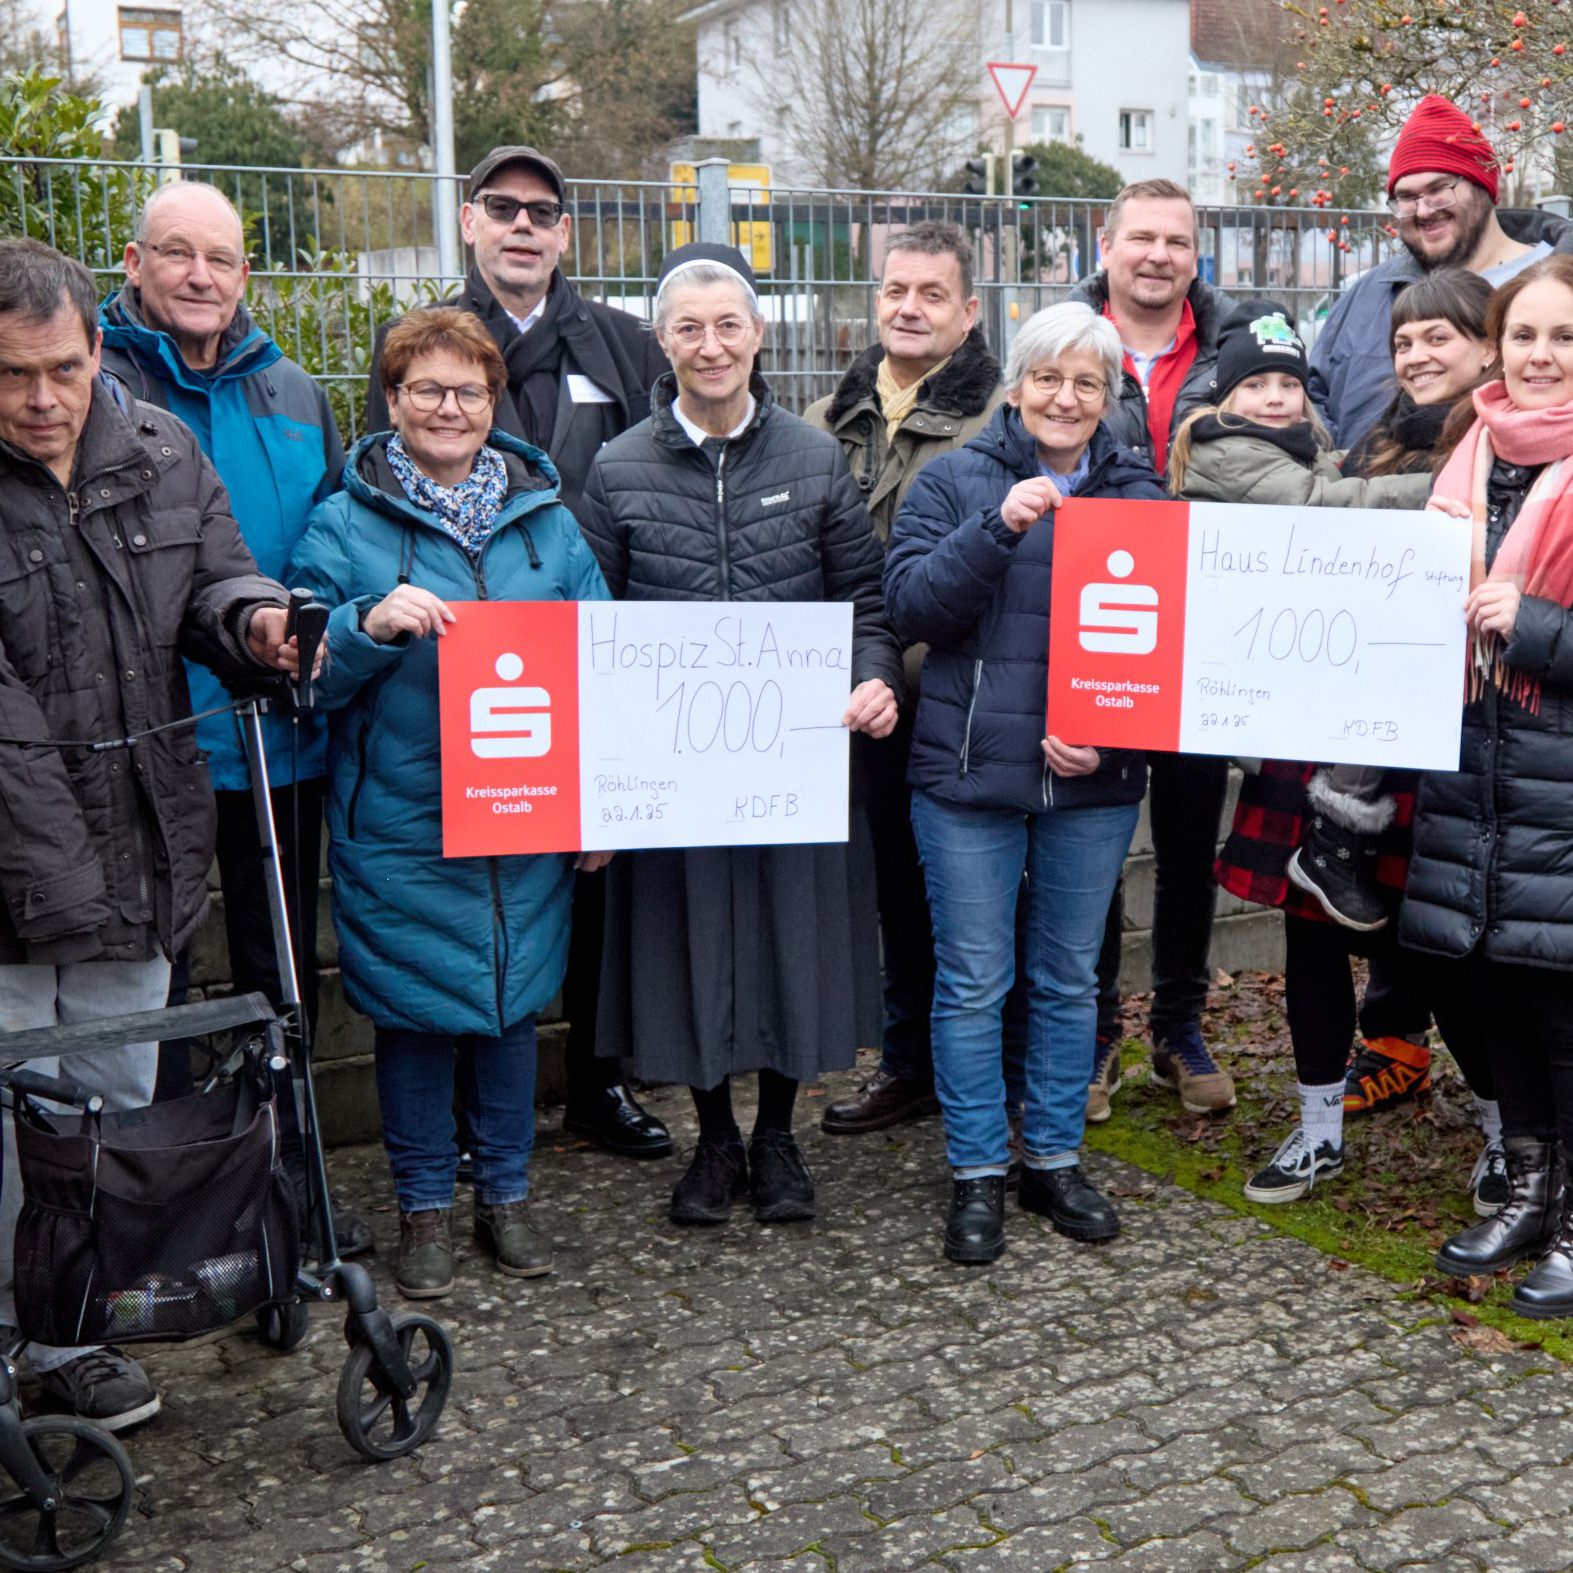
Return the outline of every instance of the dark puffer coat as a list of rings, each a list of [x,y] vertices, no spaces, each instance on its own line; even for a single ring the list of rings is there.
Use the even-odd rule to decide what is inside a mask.
[[[668,372],[654,386],[651,417],[603,447],[591,468],[578,518],[616,600],[851,601],[854,607],[852,684],[878,677],[902,694],[901,653],[884,615],[880,592],[881,550],[838,440],[775,405],[765,381],[754,375],[755,416],[742,434],[700,448],[693,443],[671,409],[676,378]]]
[[[183,655],[227,678],[268,678],[244,643],[244,629],[258,604],[284,604],[282,586],[259,574],[231,513],[227,494],[189,429],[162,409],[117,397],[103,381],[95,386],[69,489],[38,461],[0,442],[0,737],[112,740],[191,715]],[[139,961],[174,954],[189,940],[205,909],[217,818],[207,767],[189,727],[146,738],[133,750],[25,750],[0,742],[0,965],[103,960]]]
[[[1573,612],[1551,601],[1526,595],[1521,603],[1514,631],[1499,659],[1541,681],[1539,708],[1534,713],[1491,684],[1464,709],[1459,771],[1428,773],[1421,780],[1414,829],[1414,848],[1400,921],[1400,941],[1424,952],[1457,957],[1479,948],[1490,960],[1573,970]],[[1488,485],[1487,558],[1492,561],[1537,471],[1496,461]]]
[[[1146,768],[1141,753],[1104,749],[1098,770],[1084,777],[1053,777],[1042,754],[1046,709],[1053,518],[1049,513],[1023,534],[1009,530],[999,507],[1015,483],[1040,475],[1036,443],[1008,404],[967,447],[932,460],[919,475],[898,515],[883,580],[890,615],[902,639],[929,642],[909,768],[910,785],[956,807],[1015,808],[1031,813],[1054,807],[1105,806],[1139,801],[1146,789]],[[1159,500],[1165,496],[1150,466],[1099,426],[1090,443],[1090,470],[1075,496]]]

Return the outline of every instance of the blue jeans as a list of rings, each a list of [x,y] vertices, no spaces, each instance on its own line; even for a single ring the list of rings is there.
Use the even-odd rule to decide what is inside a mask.
[[[533,1145],[536,1068],[535,1018],[530,1016],[496,1037],[418,1032],[377,1027],[373,1052],[384,1139],[400,1209],[405,1213],[453,1206],[458,1155],[453,1110],[456,1068],[470,1130],[476,1195],[483,1204],[497,1206],[527,1198],[528,1166]]]
[[[1096,964],[1108,906],[1138,819],[1138,804],[1026,813],[1013,810],[955,809],[915,790],[911,818],[923,863],[934,928],[937,968],[932,1025],[937,1092],[944,1116],[949,1163],[964,1173],[1003,1173],[1008,1163],[1008,1127],[1001,1059],[1002,1009],[1016,971],[1016,909],[1024,871],[1027,877],[1024,933],[1028,999],[1024,1126],[1026,1162],[1037,1168],[1068,1167],[1079,1160],[1096,1023]]]

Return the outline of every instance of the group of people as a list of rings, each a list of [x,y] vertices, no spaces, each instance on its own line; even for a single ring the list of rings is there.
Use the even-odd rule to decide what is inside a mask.
[[[216,189],[177,181],[144,205],[121,287],[101,308],[89,273],[37,241],[0,243],[0,1033],[178,1000],[216,848],[235,986],[278,995],[244,760],[228,715],[95,754],[50,740],[127,736],[222,704],[224,682],[297,669],[283,586],[307,588],[331,609],[317,715],[271,721],[270,778],[286,868],[316,870],[323,815],[345,992],[373,1024],[377,1098],[401,1221],[396,1286],[414,1300],[452,1291],[454,1204],[467,1158],[477,1244],[506,1275],[549,1273],[552,1250],[529,1213],[537,1015],[561,992],[570,1027],[567,1129],[622,1157],[666,1158],[674,1142],[629,1079],[688,1086],[700,1133],[669,1204],[676,1223],[718,1225],[745,1199],[761,1223],[812,1218],[816,1189],[792,1129],[798,1088],[880,1043],[878,1070],[822,1116],[825,1132],[850,1136],[941,1113],[953,1183],[942,1248],[955,1262],[988,1263],[1005,1249],[1006,1190],[1072,1240],[1109,1240],[1120,1219],[1079,1163],[1085,1122],[1109,1119],[1120,1084],[1121,871],[1145,796],[1155,853],[1150,1075],[1196,1114],[1226,1113],[1236,1090],[1201,1035],[1216,887],[1285,912],[1287,1008],[1302,1118],[1246,1186],[1258,1202],[1292,1202],[1344,1165],[1343,1119],[1425,1089],[1433,1020],[1476,1096],[1485,1144],[1470,1183],[1480,1221],[1441,1250],[1449,1271],[1480,1274],[1535,1256],[1515,1300],[1530,1315],[1573,1311],[1573,919],[1573,502],[1573,224],[1497,210],[1498,162],[1462,110],[1428,97],[1395,145],[1387,193],[1404,249],[1342,295],[1308,356],[1293,318],[1273,300],[1233,301],[1198,277],[1196,211],[1183,187],[1154,179],[1126,188],[1108,209],[1100,270],[1017,330],[1002,369],[978,327],[971,245],[956,225],[928,220],[885,237],[873,344],[801,419],[777,405],[756,363],[766,329],[755,275],[737,248],[696,242],[664,257],[649,323],[579,296],[558,266],[572,231],[563,172],[535,148],[497,148],[473,170],[461,221],[475,264],[461,294],[388,324],[377,338],[364,435],[345,456],[322,392],[247,316],[244,225]],[[1250,762],[1220,855],[1227,759],[1134,753],[1044,734],[1054,509],[1074,497],[1445,509],[1475,522],[1461,768],[1419,777],[1293,761]],[[441,857],[437,643],[471,600],[836,600],[852,606],[850,835],[845,843],[452,859]],[[141,1368],[115,1349],[29,1351],[49,1400],[118,1428],[159,1406]],[[180,1091],[178,1058],[149,1043],[73,1069],[121,1108]],[[317,1004],[314,881],[290,896],[308,1018]],[[8,1140],[0,1196],[0,1285],[7,1285],[20,1184]],[[746,1144],[733,1110],[732,1079],[758,1074],[757,1114]],[[350,1214],[337,1219],[342,1253],[368,1248],[370,1231]],[[1358,1005],[1351,956],[1371,968]]]

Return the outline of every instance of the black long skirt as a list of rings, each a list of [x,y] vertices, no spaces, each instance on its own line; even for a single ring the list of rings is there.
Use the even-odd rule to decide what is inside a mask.
[[[597,1054],[630,1058],[640,1078],[710,1089],[727,1076],[767,1068],[802,1082],[853,1065],[857,1047],[879,1043],[882,1025],[877,919],[871,842],[861,806],[852,806],[849,843],[731,848],[663,849],[617,854],[608,869],[607,912],[597,1033]]]

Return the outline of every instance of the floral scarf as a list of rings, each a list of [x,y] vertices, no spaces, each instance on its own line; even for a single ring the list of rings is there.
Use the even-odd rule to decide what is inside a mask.
[[[1473,397],[1477,418],[1437,478],[1433,494],[1471,504],[1474,532],[1470,589],[1488,579],[1515,583],[1522,594],[1550,600],[1563,607],[1573,606],[1573,404],[1544,410],[1521,410],[1511,403],[1501,380],[1476,390]],[[1486,566],[1486,486],[1496,456],[1519,466],[1544,466],[1500,544],[1489,571]],[[1501,641],[1495,636],[1475,636],[1472,645],[1468,693],[1473,699],[1490,680],[1533,712],[1539,709],[1539,680],[1510,668],[1501,659]]]
[[[458,542],[472,559],[478,559],[495,525],[507,488],[506,466],[500,453],[484,444],[477,453],[470,475],[453,487],[445,487],[416,468],[397,433],[388,440],[385,451],[392,470],[412,504],[433,514],[446,532]]]

